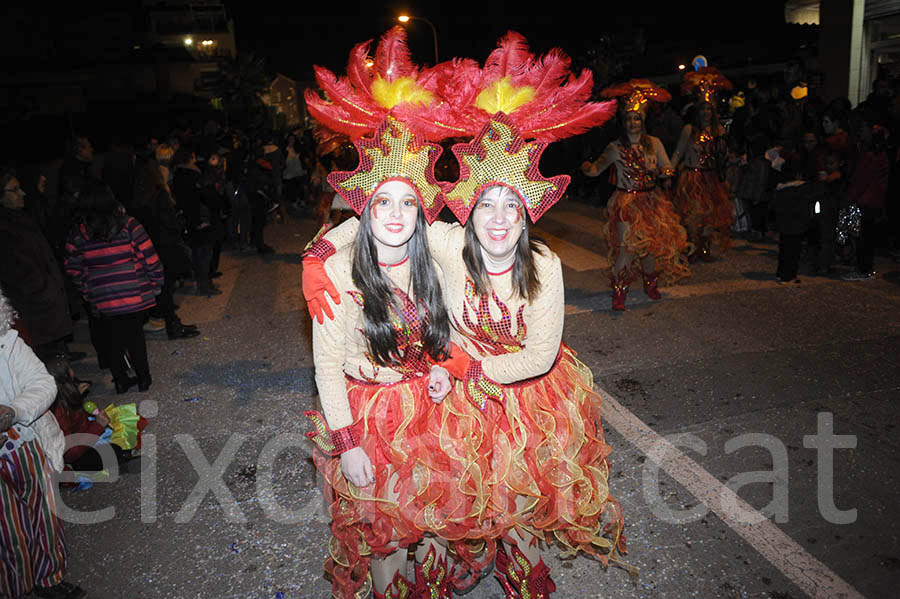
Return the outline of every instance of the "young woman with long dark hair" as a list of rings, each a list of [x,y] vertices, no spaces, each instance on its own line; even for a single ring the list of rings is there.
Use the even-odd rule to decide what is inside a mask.
[[[454,395],[444,399],[451,387],[448,372],[437,365],[450,351],[450,323],[441,291],[442,274],[429,255],[438,242],[427,236],[426,222],[433,222],[444,204],[433,170],[442,148],[428,141],[440,139],[443,131],[427,126],[438,119],[428,111],[437,105],[432,92],[418,84],[417,78],[434,82],[410,63],[403,30],[397,27],[381,39],[373,62],[368,68],[368,43],[357,45],[351,53],[348,79],[340,83],[332,73],[316,67],[317,80],[329,99],[307,93],[309,112],[323,126],[354,139],[359,161],[356,170],[332,172],[326,179],[359,216],[339,250],[319,238],[304,255],[304,287],[314,280],[330,292],[330,298],[308,296],[310,313],[318,318],[313,324],[313,345],[317,383],[325,417],[309,412],[317,431],[312,437],[322,451],[341,458],[316,460],[330,490],[333,540],[326,568],[331,574],[333,594],[340,599],[362,597],[371,583],[375,597],[448,597],[450,584],[445,541],[459,541],[478,533],[473,507],[485,494],[477,449],[483,440],[478,410]],[[406,574],[407,549],[416,546],[415,581]]]

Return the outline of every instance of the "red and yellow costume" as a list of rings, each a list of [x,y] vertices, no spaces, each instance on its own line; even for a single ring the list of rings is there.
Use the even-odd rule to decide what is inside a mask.
[[[320,450],[315,460],[326,481],[326,495],[331,499],[332,539],[325,567],[331,576],[333,594],[340,599],[368,597],[373,591],[370,574],[371,561],[420,542],[426,532],[452,540],[462,538],[473,525],[470,499],[456,489],[470,478],[455,439],[467,440],[478,434],[473,408],[452,400],[437,404],[428,395],[429,375],[433,361],[426,352],[423,337],[430,317],[413,295],[410,261],[381,266],[392,287],[396,301],[387,306],[397,345],[396,363],[380,365],[368,351],[363,311],[366,299],[353,282],[353,252],[349,244],[331,257],[333,250],[313,242],[304,256],[304,277],[313,261],[320,267],[329,256],[321,275],[331,280],[335,290],[331,300],[322,299],[319,307],[334,317],[313,322],[313,345],[317,384],[324,414],[307,412],[316,430],[309,434]],[[441,106],[427,86],[435,84],[429,70],[421,72],[410,63],[403,30],[398,28],[383,36],[371,68],[367,68],[368,43],[354,47],[345,79],[317,67],[316,78],[329,99],[307,92],[308,109],[322,127],[351,136],[361,159],[355,171],[329,173],[327,180],[359,215],[382,183],[399,179],[411,185],[427,221],[432,222],[443,206],[442,192],[434,177],[434,166],[442,148],[426,141],[445,132],[436,124]],[[384,595],[393,599],[430,596],[445,598],[449,592],[447,560],[435,557],[434,546],[423,563],[417,566],[417,580],[411,583],[398,570]],[[374,468],[374,483],[361,489],[346,480],[338,454],[361,446]]]
[[[613,290],[613,309],[624,310],[628,287],[635,274],[631,262],[616,273],[616,262],[622,251],[640,260],[650,257],[655,258],[655,271],[643,273],[644,287],[650,299],[661,299],[656,285],[659,277],[670,284],[690,274],[682,253],[687,248],[687,233],[681,225],[668,193],[658,186],[658,180],[672,178],[674,170],[663,145],[658,138],[643,133],[636,143],[630,143],[626,135],[608,144],[600,158],[591,165],[591,170],[598,174],[611,166],[615,166],[616,189],[607,204],[607,236],[609,245],[610,279]],[[637,79],[603,90],[602,96],[622,100],[622,113],[636,112],[643,119],[650,101],[665,102],[671,99],[670,94],[647,80]]]
[[[546,598],[555,588],[543,559],[533,564],[514,546],[511,556],[496,548],[498,539],[508,540],[512,530],[531,534],[572,554],[585,551],[606,564],[624,550],[622,509],[609,493],[609,448],[601,427],[601,399],[593,390],[592,373],[561,340],[564,317],[564,289],[560,259],[546,247],[533,254],[540,290],[527,299],[519,296],[511,271],[490,274],[490,294],[478,295],[462,258],[466,235],[463,226],[437,222],[429,227],[430,251],[444,273],[444,297],[451,319],[453,341],[465,351],[446,365],[459,380],[444,403],[462,427],[455,434],[441,437],[442,449],[454,448],[453,465],[462,465],[467,476],[457,485],[472,518],[465,536],[453,544],[457,557],[454,580],[460,588],[465,579],[475,579],[497,552],[497,574],[509,597]],[[567,175],[545,178],[538,171],[538,160],[548,143],[601,124],[615,113],[614,103],[587,103],[592,84],[589,71],[576,78],[568,76],[568,58],[555,51],[542,59],[536,59],[521,36],[510,32],[481,69],[471,61],[456,61],[442,85],[454,113],[453,123],[474,137],[473,141],[452,147],[460,165],[460,180],[445,186],[445,201],[463,224],[483,191],[498,184],[514,190],[534,222],[561,197],[570,180]],[[355,222],[349,222],[327,233],[321,243],[344,247],[355,235]],[[474,435],[466,440],[465,429]]]
[[[714,236],[718,245],[724,250],[729,249],[731,242],[730,231],[734,221],[734,210],[723,174],[723,162],[727,152],[724,136],[724,129],[716,125],[702,131],[689,123],[684,128],[672,160],[679,166],[679,174],[675,194],[675,203],[683,224],[692,235],[700,257],[707,261],[712,260],[709,251],[710,237]],[[698,99],[697,107],[706,102],[714,109],[714,92],[719,89],[731,89],[731,83],[713,67],[705,67],[699,71],[687,74],[682,84],[682,93],[696,92]]]

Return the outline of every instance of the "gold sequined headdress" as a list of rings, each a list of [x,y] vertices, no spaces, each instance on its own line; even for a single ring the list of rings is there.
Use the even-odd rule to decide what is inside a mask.
[[[374,59],[370,59],[368,51],[371,41],[358,44],[352,49],[345,77],[339,78],[323,67],[314,67],[317,82],[326,95],[324,99],[312,90],[307,90],[305,97],[310,114],[326,130],[347,134],[353,141],[359,155],[359,165],[353,172],[331,172],[328,181],[359,215],[380,184],[390,180],[402,179],[415,189],[428,221],[432,223],[444,205],[440,187],[434,177],[434,165],[443,149],[429,142],[460,134],[460,128],[448,125],[450,108],[436,93],[443,65],[421,70],[411,62],[403,28],[396,27],[384,35],[378,45]]]
[[[719,90],[729,90],[733,88],[732,83],[714,67],[703,67],[697,71],[686,73],[681,84],[681,88],[682,94],[696,93],[699,99],[704,102],[713,103],[715,93]]]
[[[328,174],[327,180],[341,196],[345,198],[359,215],[381,183],[393,180],[402,180],[410,184],[417,193],[419,202],[429,223],[433,222],[443,207],[441,189],[434,175],[434,165],[442,150],[440,146],[422,141],[401,122],[388,116],[372,137],[354,141],[360,159],[358,167],[353,171],[338,171]]]
[[[571,60],[558,48],[539,58],[530,52],[525,37],[510,31],[499,43],[482,68],[471,61],[456,61],[441,83],[442,95],[454,108],[455,124],[475,136],[473,141],[451,147],[460,164],[460,176],[457,182],[445,185],[445,202],[462,224],[466,222],[481,193],[488,187],[501,185],[512,189],[522,201],[533,222],[537,221],[563,194],[570,180],[568,174],[545,178],[539,171],[538,164],[542,153],[551,142],[582,133],[607,121],[615,112],[615,102],[589,102],[593,87],[592,73],[586,69],[576,78],[570,71]]]
[[[671,94],[664,89],[657,86],[647,79],[633,79],[628,82],[606,88],[601,92],[601,96],[607,98],[620,98],[622,102],[622,108],[623,112],[635,111],[644,116],[650,101],[667,102],[671,100]]]

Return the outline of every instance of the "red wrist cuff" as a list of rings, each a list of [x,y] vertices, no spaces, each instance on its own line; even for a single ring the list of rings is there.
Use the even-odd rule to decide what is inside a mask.
[[[333,244],[322,237],[330,227],[327,223],[319,231],[313,239],[309,243],[304,250],[302,254],[303,259],[310,257],[318,258],[324,262],[329,257],[334,254],[336,250]]]
[[[316,430],[305,433],[307,437],[323,452],[331,456],[337,456],[349,450],[359,446],[359,438],[351,425],[335,430],[329,428],[323,416],[318,411],[307,411],[303,413],[311,422]]]

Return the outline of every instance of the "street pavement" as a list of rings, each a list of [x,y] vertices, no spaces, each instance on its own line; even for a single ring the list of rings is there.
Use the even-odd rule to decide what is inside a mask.
[[[896,598],[900,572],[897,513],[900,446],[895,436],[900,410],[900,266],[884,256],[876,259],[877,280],[858,282],[802,275],[800,284],[780,285],[774,281],[777,243],[739,241],[723,259],[694,266],[692,277],[663,290],[663,301],[650,302],[636,283],[624,313],[611,313],[601,210],[587,205],[563,201],[541,220],[537,231],[562,258],[566,285],[565,340],[594,372],[596,388],[604,399],[603,421],[611,453],[611,492],[624,508],[629,551],[625,560],[639,571],[637,577],[584,557],[561,560],[553,548],[544,552],[558,589],[554,598]],[[61,489],[70,555],[70,576],[94,598],[329,598],[330,586],[321,573],[329,535],[302,412],[317,407],[308,313],[299,287],[300,253],[315,229],[309,220],[290,219],[265,230],[275,255],[233,250],[222,253],[222,295],[210,298],[177,293],[182,320],[199,324],[202,335],[190,340],[168,340],[163,333],[147,334],[153,383],[149,392],[115,396],[109,374],[98,370],[84,323],[78,323],[74,349],[90,352],[75,368],[78,375],[95,381],[92,399],[99,404],[136,402],[148,420],[140,468],[86,489]],[[467,599],[501,599],[501,588],[492,578],[483,580]]]

